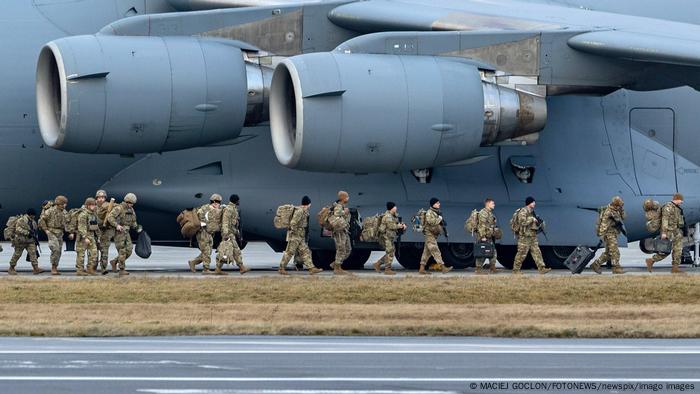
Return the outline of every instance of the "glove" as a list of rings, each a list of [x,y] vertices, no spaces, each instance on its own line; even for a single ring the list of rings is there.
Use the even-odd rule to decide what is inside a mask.
[[[206,223],[204,222],[200,222],[200,226],[202,227],[206,227]]]

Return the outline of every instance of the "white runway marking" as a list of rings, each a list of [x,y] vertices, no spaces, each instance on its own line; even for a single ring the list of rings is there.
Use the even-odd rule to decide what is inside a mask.
[[[107,382],[118,381],[147,381],[170,382],[317,382],[367,382],[374,383],[381,382],[385,383],[396,382],[431,383],[456,383],[489,382],[534,382],[559,383],[582,382],[611,383],[653,383],[657,382],[674,383],[700,383],[700,378],[577,378],[573,377],[551,378],[461,378],[422,378],[400,377],[379,378],[347,377],[162,377],[126,376],[120,377],[98,376],[0,376],[0,381],[87,381],[92,382],[103,381]]]

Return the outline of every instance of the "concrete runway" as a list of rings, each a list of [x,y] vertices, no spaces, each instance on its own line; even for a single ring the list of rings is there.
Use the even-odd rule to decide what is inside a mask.
[[[0,338],[0,392],[5,393],[183,393],[339,394],[354,393],[393,394],[492,392],[626,392],[653,392],[640,389],[639,384],[661,384],[665,392],[669,392],[667,384],[685,385],[687,392],[700,391],[700,340],[602,340],[506,339],[434,337],[428,338],[384,337],[251,337],[86,338]],[[622,384],[637,385],[635,390],[620,389]],[[593,390],[574,389],[573,384],[586,385]]]
[[[127,270],[134,274],[153,276],[203,276],[199,273],[194,274],[189,271],[187,262],[199,253],[197,249],[191,248],[154,246],[152,256],[146,260],[140,258],[134,254],[127,262]],[[242,277],[277,276],[277,269],[282,254],[274,252],[267,244],[260,242],[253,242],[248,244],[243,253],[245,263],[255,270]],[[644,261],[648,256],[640,251],[636,242],[625,248],[621,248],[621,263],[628,274],[637,275],[649,275],[645,268]],[[67,277],[73,276],[75,269],[75,252],[64,252],[58,269]],[[0,255],[0,277],[6,276],[7,265],[12,254],[13,250],[9,243],[2,243],[4,250]],[[375,276],[377,275],[370,265],[382,256],[382,252],[373,252],[363,271],[353,271],[359,276]],[[654,275],[670,275],[671,261],[670,257],[665,260],[656,264]],[[40,266],[46,270],[50,269],[48,244],[42,243],[41,248],[43,252],[39,258]],[[20,274],[26,277],[31,270],[30,264],[24,260],[24,255],[18,263],[17,269]],[[393,267],[399,274],[394,277],[401,277],[408,274],[414,275],[417,271],[405,270],[395,259]],[[456,270],[445,275],[450,276],[473,275],[473,269],[468,270]],[[685,264],[682,269],[691,274],[700,274],[700,269]],[[568,270],[554,270],[551,275],[572,275]],[[225,266],[225,270],[236,274],[238,270],[230,266]],[[537,275],[536,270],[524,271],[527,275]],[[510,274],[510,270],[503,270],[497,275],[505,275]],[[110,257],[116,255],[116,251],[112,245],[110,252]],[[597,275],[588,269],[582,275]],[[38,275],[28,275],[30,277],[43,278],[48,274]],[[307,275],[302,272],[296,273],[292,270],[292,275]],[[610,275],[610,270],[606,269],[603,275]],[[329,271],[319,275],[333,275]],[[598,254],[602,253],[601,249]]]

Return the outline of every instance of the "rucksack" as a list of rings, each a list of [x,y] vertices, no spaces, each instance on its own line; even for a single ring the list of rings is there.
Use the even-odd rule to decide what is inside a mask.
[[[207,226],[207,232],[212,233],[220,232],[222,223],[223,213],[223,209],[219,208],[215,208],[211,207],[205,215]]]
[[[291,224],[291,220],[294,214],[296,207],[291,204],[286,204],[278,207],[276,211],[276,214],[273,220],[273,224],[275,228],[280,229],[288,229]]]
[[[75,234],[77,232],[78,228],[78,217],[82,210],[82,208],[72,208],[68,213],[68,218],[69,216],[68,222],[66,226],[66,231],[69,233]]]
[[[660,203],[651,199],[646,199],[643,204],[643,208],[645,213],[646,223],[646,229],[651,233],[656,233],[660,231],[662,218],[662,207]]]
[[[16,227],[17,220],[20,216],[11,216],[8,220],[5,227],[3,235],[5,240],[10,241],[14,238]]]
[[[607,230],[607,228],[604,228],[604,214],[607,207],[608,206],[602,206],[598,208],[597,209],[598,215],[597,219],[596,228],[596,235],[599,237],[603,236],[604,234]]]
[[[378,214],[370,217],[363,218],[362,223],[362,229],[360,237],[360,240],[366,242],[376,242],[379,240],[380,232],[380,228],[382,223],[383,215]]]
[[[478,219],[479,211],[475,209],[474,209],[468,218],[465,223],[465,231],[468,233],[474,234],[478,227]]]
[[[199,219],[197,215],[193,209],[185,210],[181,212],[177,217],[177,221],[181,228],[181,235],[186,239],[190,239],[194,237],[201,227]]]
[[[318,212],[317,217],[318,222],[321,227],[332,232],[333,228],[329,220],[332,214],[333,208],[332,204],[327,206],[325,206]]]
[[[427,210],[421,208],[412,218],[411,221],[413,223],[413,227],[414,231],[418,232],[422,232],[424,227],[424,225],[426,218]]]
[[[521,233],[523,227],[521,222],[520,221],[519,217],[519,213],[523,208],[518,208],[513,214],[510,220],[510,227],[514,235],[517,235]]]

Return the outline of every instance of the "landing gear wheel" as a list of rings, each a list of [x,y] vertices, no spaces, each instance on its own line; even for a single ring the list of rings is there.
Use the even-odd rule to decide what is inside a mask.
[[[513,245],[497,245],[497,251],[498,255],[497,259],[500,264],[507,269],[513,269],[515,257],[517,253],[517,246]],[[531,269],[537,267],[530,255],[529,254],[523,262],[521,269]]]
[[[312,250],[312,260],[314,264],[317,268],[321,268],[325,270],[328,270],[335,257],[335,250],[322,250]]]
[[[403,244],[400,249],[400,252],[397,258],[400,264],[406,269],[413,270],[418,270],[420,263],[420,259],[422,255],[422,244],[418,243],[411,243],[407,244]]]
[[[444,262],[448,266],[454,267],[456,269],[463,269],[469,267],[473,267],[475,260],[473,256],[473,244],[461,243],[452,243],[448,244],[440,244],[440,248]]]
[[[342,263],[342,268],[348,270],[362,270],[365,264],[368,260],[370,256],[372,251],[369,249],[353,249],[349,257]]]
[[[575,249],[575,246],[543,246],[541,248],[543,256],[544,261],[547,267],[554,269],[565,269],[566,267],[563,263],[568,257]]]

